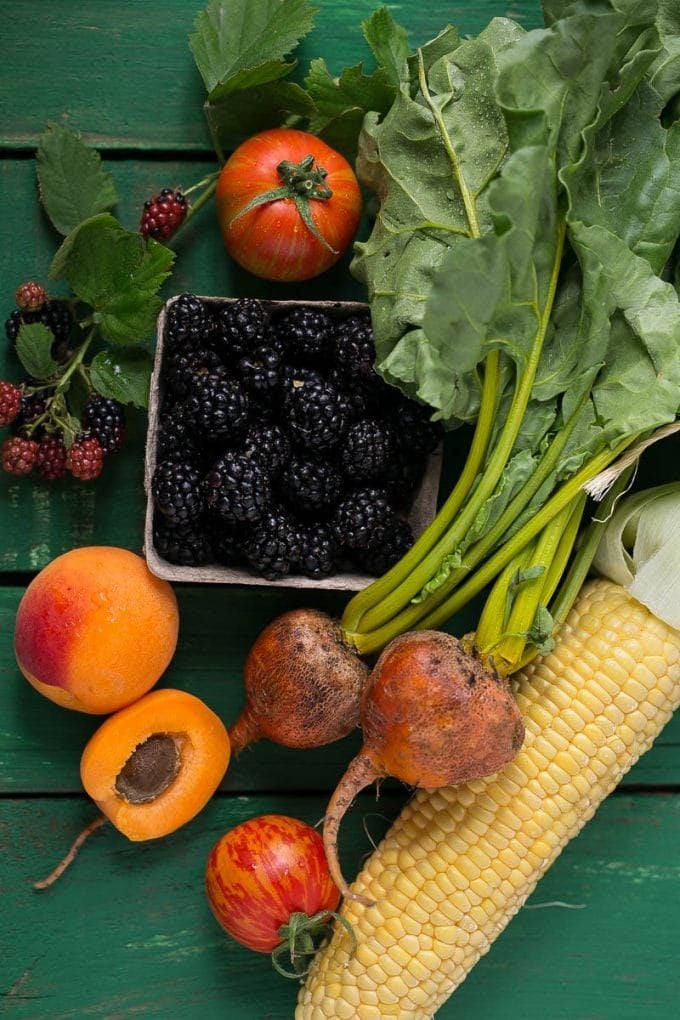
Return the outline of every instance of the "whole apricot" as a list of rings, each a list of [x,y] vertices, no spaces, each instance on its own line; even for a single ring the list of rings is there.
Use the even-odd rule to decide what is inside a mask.
[[[101,546],[76,548],[52,560],[29,584],[19,604],[15,626],[14,646],[17,662],[23,675],[40,693],[61,706],[92,714],[109,714],[137,700],[155,685],[172,659],[177,644],[179,619],[176,597],[169,583],[152,575],[142,557],[122,548]]]

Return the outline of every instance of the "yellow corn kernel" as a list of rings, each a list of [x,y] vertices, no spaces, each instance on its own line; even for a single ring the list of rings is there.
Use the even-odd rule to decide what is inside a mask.
[[[369,1020],[393,1016],[405,1020],[430,1020],[522,905],[569,840],[574,837],[640,755],[647,750],[680,703],[680,633],[667,627],[617,585],[601,580],[587,583],[562,629],[554,650],[513,680],[526,728],[526,743],[513,762],[495,776],[455,788],[417,792],[357,878],[352,889],[378,901],[371,909],[348,899],[341,912],[353,927],[360,949],[348,956],[351,943],[347,932],[338,925],[330,942],[318,953],[299,998],[294,1020],[348,1017]],[[423,846],[428,847],[428,869],[419,869]],[[398,900],[402,916],[395,916],[390,900]],[[370,941],[372,952],[365,956],[360,947]],[[389,881],[380,879],[387,866],[391,872]],[[407,910],[403,897],[409,898],[415,909]],[[434,901],[440,902],[435,914],[429,909]]]

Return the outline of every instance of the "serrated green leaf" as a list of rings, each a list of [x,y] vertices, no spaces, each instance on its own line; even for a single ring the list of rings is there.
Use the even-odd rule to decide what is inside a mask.
[[[51,278],[66,278],[77,297],[92,306],[95,318],[105,339],[114,344],[127,345],[144,342],[154,330],[156,319],[162,304],[157,292],[169,273],[174,257],[173,252],[151,239],[147,245],[137,233],[126,231],[111,214],[104,213],[81,224],[65,240],[55,256],[50,273]]]
[[[53,375],[58,368],[58,364],[52,357],[51,351],[54,341],[54,335],[43,323],[34,323],[30,324],[22,323],[19,330],[16,343],[16,351],[20,361],[29,375],[36,379],[45,379]]]
[[[80,223],[94,215],[112,208],[119,201],[112,175],[104,170],[98,152],[85,144],[78,133],[55,123],[50,123],[40,137],[36,158],[40,198],[50,219],[57,230],[65,236]]]
[[[230,96],[205,103],[205,111],[214,133],[226,148],[232,148],[254,133],[284,124],[291,116],[308,117],[314,112],[313,102],[304,89],[295,83],[286,81],[278,81],[251,88],[240,94],[236,103]]]
[[[305,86],[315,105],[315,112],[310,123],[310,130],[314,132],[323,129],[328,122],[350,110],[358,110],[364,113],[371,111],[385,113],[390,107],[396,95],[396,88],[390,81],[386,72],[381,67],[369,75],[364,74],[362,63],[343,70],[337,79],[331,75],[323,58],[317,58],[311,61],[309,72],[305,80]]]
[[[115,350],[98,353],[92,361],[90,368],[90,378],[94,387],[102,396],[114,399],[124,404],[132,404],[143,409],[148,406],[149,387],[152,365],[150,355],[145,350],[120,348]]]
[[[375,11],[368,19],[362,22],[363,34],[371,49],[379,66],[385,73],[390,82],[396,87],[408,76],[407,61],[410,50],[405,29],[395,22],[389,9],[384,6]]]
[[[245,0],[210,0],[206,8],[197,15],[190,41],[190,46],[208,93],[248,72],[247,88],[273,81],[281,76],[281,61],[313,27],[313,17],[317,9],[312,7],[307,0],[258,0],[257,4]]]

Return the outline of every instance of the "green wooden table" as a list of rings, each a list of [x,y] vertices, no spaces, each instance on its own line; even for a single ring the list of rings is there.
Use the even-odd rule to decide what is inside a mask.
[[[208,850],[221,834],[242,819],[268,811],[288,812],[315,824],[323,814],[327,794],[358,744],[353,737],[320,752],[293,753],[262,742],[233,764],[218,795],[195,821],[165,840],[135,846],[107,825],[93,836],[74,866],[52,889],[39,895],[30,884],[50,870],[76,833],[97,813],[79,787],[79,754],[99,720],[60,710],[36,694],[17,672],[12,649],[13,616],[26,583],[50,559],[73,546],[100,543],[141,550],[143,514],[142,467],[145,419],[135,415],[126,446],[95,485],[0,478],[0,859],[1,865],[0,1012],[14,1018],[185,1017],[281,1020],[292,1016],[297,989],[274,973],[267,958],[250,953],[224,936],[210,914],[201,886]],[[125,225],[135,230],[143,200],[162,186],[190,183],[216,166],[201,112],[203,88],[186,43],[199,0],[0,0],[3,41],[0,101],[2,160],[0,315],[7,317],[15,287],[26,279],[44,280],[58,240],[36,202],[34,152],[38,135],[49,118],[75,126],[100,148],[122,194],[119,214]],[[676,719],[545,878],[530,901],[440,1014],[443,1020],[614,1020],[668,1020],[677,1016],[680,991],[675,940],[680,934],[680,719]],[[162,683],[195,692],[231,723],[241,704],[240,666],[252,638],[275,614],[309,599],[293,591],[180,585],[181,633],[177,655]],[[225,255],[209,208],[204,209],[186,235],[167,295],[185,290],[224,295],[363,298],[343,263],[311,284],[286,288],[265,285],[237,270]],[[391,6],[416,43],[427,40],[449,20],[474,33],[493,15],[510,15],[530,29],[541,22],[537,0],[473,0],[463,3],[405,1]],[[365,55],[359,24],[377,4],[370,0],[319,0],[315,32],[302,44],[302,63],[322,53],[335,73]],[[406,796],[397,783],[385,783],[379,801],[369,792],[355,803],[343,835],[344,868],[354,872]],[[316,596],[319,608],[339,610],[343,596]],[[17,376],[0,344],[0,378]]]

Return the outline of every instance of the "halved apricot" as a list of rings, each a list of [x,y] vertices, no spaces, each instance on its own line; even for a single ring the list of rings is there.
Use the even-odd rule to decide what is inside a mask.
[[[174,831],[198,814],[215,792],[226,771],[230,756],[230,743],[227,729],[217,715],[200,699],[184,691],[173,689],[163,689],[152,692],[108,718],[94,734],[84,749],[81,761],[81,777],[85,790],[114,825],[131,840],[138,841],[161,837]]]

